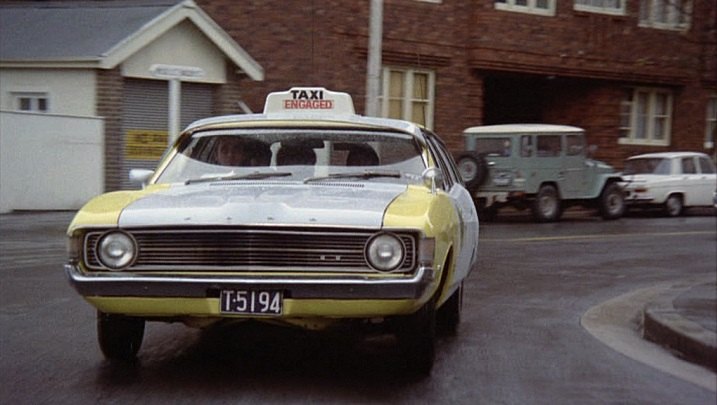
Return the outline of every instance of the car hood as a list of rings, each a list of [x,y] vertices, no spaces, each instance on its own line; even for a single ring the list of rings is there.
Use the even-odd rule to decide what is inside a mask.
[[[613,173],[615,172],[614,167],[602,161],[593,159],[586,159],[586,164],[589,166],[596,167],[599,173]]]
[[[357,182],[334,184],[308,184],[294,183],[276,184],[244,183],[213,183],[171,187],[146,196],[131,203],[122,210],[118,223],[120,227],[156,227],[210,225],[248,225],[359,227],[372,228],[381,227],[385,210],[393,200],[407,189],[407,185],[395,184]]]
[[[622,174],[621,177],[626,183],[631,184],[638,184],[643,185],[648,183],[651,184],[657,184],[676,180],[670,176],[663,175],[647,174]]]

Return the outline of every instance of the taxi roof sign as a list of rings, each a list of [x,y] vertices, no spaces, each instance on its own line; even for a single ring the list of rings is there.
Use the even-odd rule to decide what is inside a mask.
[[[265,102],[264,110],[264,114],[280,113],[295,114],[307,113],[334,114],[343,114],[354,115],[355,111],[352,99],[348,93],[331,91],[321,87],[294,87],[289,90],[284,92],[273,92],[268,95]]]

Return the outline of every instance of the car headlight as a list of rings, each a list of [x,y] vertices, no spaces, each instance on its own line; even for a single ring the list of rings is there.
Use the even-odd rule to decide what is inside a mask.
[[[390,271],[396,269],[403,263],[405,255],[405,248],[401,239],[397,236],[390,233],[381,233],[371,238],[367,243],[365,253],[366,258],[369,264],[378,271]]]
[[[135,241],[130,235],[123,232],[113,231],[102,236],[98,242],[97,247],[97,254],[98,258],[102,264],[112,270],[120,270],[130,265],[136,257],[137,249]]]

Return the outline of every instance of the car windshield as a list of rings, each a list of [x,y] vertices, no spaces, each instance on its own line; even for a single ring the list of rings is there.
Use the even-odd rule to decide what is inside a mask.
[[[179,144],[177,152],[158,177],[157,183],[183,183],[187,184],[218,181],[238,181],[261,180],[318,182],[335,180],[348,181],[366,180],[381,182],[417,183],[421,181],[421,174],[426,167],[420,146],[412,135],[395,132],[337,129],[281,129],[268,129],[207,130],[195,133]]]
[[[630,159],[625,162],[624,174],[656,174],[665,175],[670,174],[670,160],[665,158],[636,158],[634,159]]]
[[[507,138],[488,138],[476,139],[476,151],[487,156],[494,157],[511,157],[511,139],[506,137]]]

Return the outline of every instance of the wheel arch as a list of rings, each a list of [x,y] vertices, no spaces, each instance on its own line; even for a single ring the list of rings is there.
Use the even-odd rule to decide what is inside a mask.
[[[454,269],[455,262],[453,245],[451,246],[443,261],[440,280],[437,288],[433,295],[436,297],[436,308],[440,308],[457,288],[458,284],[455,284],[455,288],[451,288],[451,284],[448,282],[448,278],[452,278],[455,273],[455,267]]]

